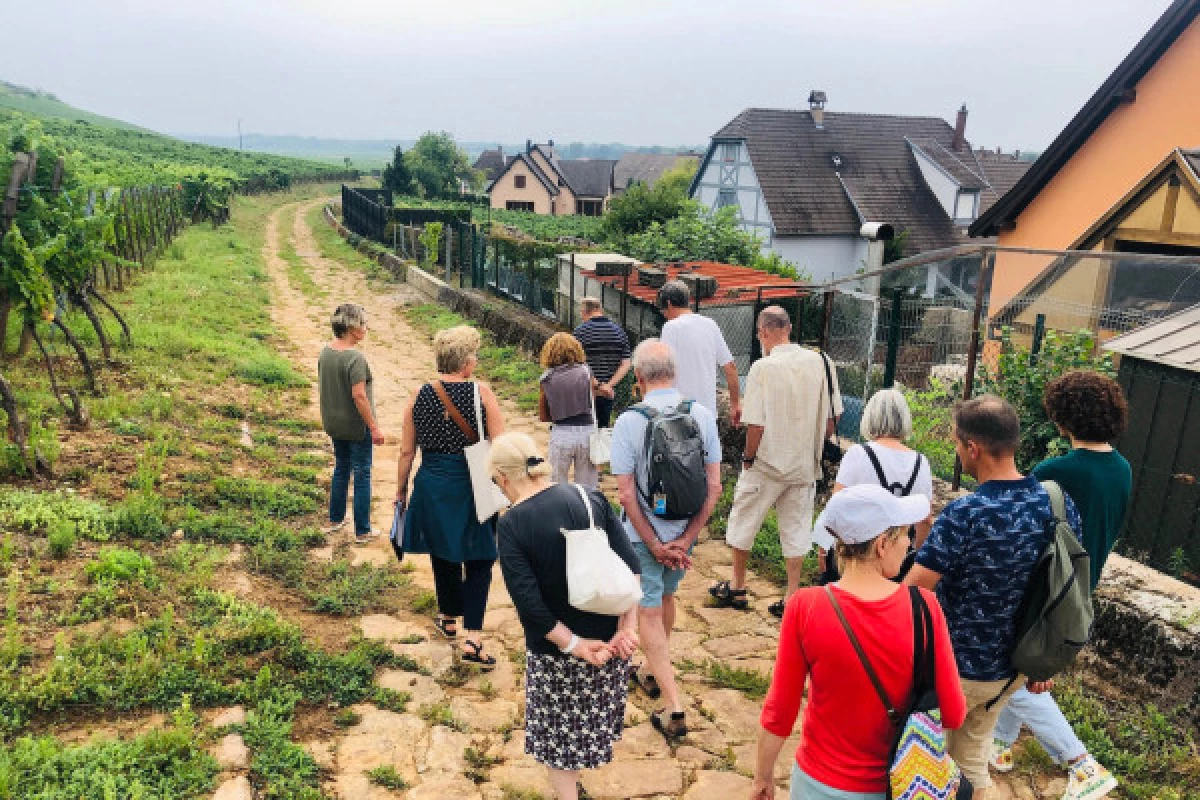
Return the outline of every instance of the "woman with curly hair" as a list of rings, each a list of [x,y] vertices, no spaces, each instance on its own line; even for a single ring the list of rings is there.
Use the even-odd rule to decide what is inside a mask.
[[[593,392],[594,381],[581,343],[570,333],[556,333],[548,339],[542,349],[540,360],[545,371],[540,379],[539,415],[541,420],[552,424],[549,446],[549,458],[552,482],[567,483],[573,463],[575,482],[589,489],[596,489],[598,485],[598,471],[590,459],[589,443],[596,426]]]
[[[1125,458],[1110,444],[1125,430],[1128,408],[1122,389],[1114,379],[1093,371],[1079,370],[1063,374],[1046,385],[1043,401],[1046,412],[1059,431],[1070,440],[1071,450],[1065,455],[1044,460],[1031,471],[1038,480],[1055,480],[1073,501],[1082,519],[1082,542],[1090,557],[1091,586],[1094,591],[1123,523],[1132,487],[1131,469]],[[1010,699],[995,727],[992,767],[1003,773],[1013,769],[1012,747],[1023,725],[1028,726],[1049,754],[1070,771],[1066,800],[1095,800],[1118,786],[1113,775],[1093,758],[1071,728],[1049,692],[1034,695],[1021,688]]]

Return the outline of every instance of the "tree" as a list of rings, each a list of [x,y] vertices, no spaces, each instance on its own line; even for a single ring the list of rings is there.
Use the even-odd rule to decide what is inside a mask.
[[[685,161],[662,174],[652,188],[641,182],[635,183],[622,194],[612,199],[603,220],[603,229],[608,237],[615,240],[627,236],[644,232],[654,223],[665,224],[675,218],[687,213],[695,213],[692,209],[696,204],[688,198],[688,190],[696,169],[694,163]]]
[[[459,196],[463,184],[472,189],[478,188],[482,181],[481,173],[471,167],[466,152],[460,148],[448,132],[427,132],[421,136],[413,147],[404,157],[404,161],[420,194],[424,197],[433,199]]]
[[[394,150],[392,163],[384,166],[382,173],[382,188],[389,190],[401,195],[408,194],[412,191],[412,177],[405,160],[405,155],[401,146],[397,145]]]

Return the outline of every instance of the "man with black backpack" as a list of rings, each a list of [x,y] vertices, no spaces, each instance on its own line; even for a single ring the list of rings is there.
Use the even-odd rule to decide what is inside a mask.
[[[640,560],[642,597],[638,618],[641,645],[647,662],[633,674],[634,681],[652,698],[663,696],[667,708],[651,715],[651,723],[670,741],[686,735],[687,728],[682,697],[675,682],[670,653],[670,636],[676,613],[674,594],[691,563],[690,552],[719,499],[721,448],[715,416],[708,409],[685,398],[674,386],[677,367],[671,347],[656,339],[645,339],[633,352],[633,367],[643,401],[622,413],[613,427],[610,467],[617,480],[626,531]]]
[[[991,784],[988,763],[995,723],[1009,696],[1022,684],[1034,693],[1049,689],[1051,679],[1086,642],[1091,619],[1087,556],[1078,541],[1081,521],[1073,503],[1056,486],[1044,487],[1034,478],[1022,475],[1014,462],[1021,427],[1015,409],[1002,398],[986,394],[960,404],[954,412],[955,448],[965,470],[980,482],[976,491],[949,504],[937,519],[906,581],[936,591],[945,613],[969,710],[965,724],[948,735],[948,751],[982,798]]]

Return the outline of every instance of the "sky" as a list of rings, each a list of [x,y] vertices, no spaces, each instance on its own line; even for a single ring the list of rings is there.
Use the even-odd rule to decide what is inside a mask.
[[[410,139],[427,130],[447,130],[463,141],[521,142],[527,139],[697,146],[746,107],[804,108],[811,88],[828,92],[828,110],[939,116],[952,122],[961,103],[968,105],[967,137],[977,146],[1042,150],[1168,6],[1168,0],[538,0],[81,0],[6,1],[0,40],[0,79],[48,90],[75,106],[169,133],[234,134],[240,117],[244,132],[350,138]]]

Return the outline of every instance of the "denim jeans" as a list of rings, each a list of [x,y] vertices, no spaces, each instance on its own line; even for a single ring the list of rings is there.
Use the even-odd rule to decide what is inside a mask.
[[[335,461],[329,506],[329,520],[334,523],[339,523],[345,518],[348,489],[352,472],[354,481],[353,513],[356,535],[367,534],[371,529],[370,515],[371,511],[371,475],[373,444],[369,432],[361,441],[333,439]]]
[[[1085,755],[1088,751],[1076,735],[1049,691],[1033,695],[1023,687],[1012,695],[1000,716],[994,730],[994,738],[1011,745],[1017,740],[1022,724],[1028,728],[1051,757],[1063,764]]]

